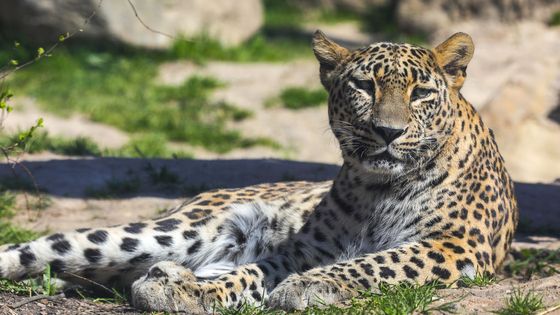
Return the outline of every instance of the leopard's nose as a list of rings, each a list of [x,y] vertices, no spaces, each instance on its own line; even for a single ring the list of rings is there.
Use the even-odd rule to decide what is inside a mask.
[[[164,272],[158,267],[153,267],[148,271],[147,278],[159,278],[167,276],[168,275]]]
[[[399,137],[405,133],[406,129],[397,129],[385,127],[382,127],[374,126],[373,129],[379,136],[385,140],[386,144],[389,144]]]

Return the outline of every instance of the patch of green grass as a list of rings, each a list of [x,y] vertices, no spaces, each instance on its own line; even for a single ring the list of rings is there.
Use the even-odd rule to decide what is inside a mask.
[[[299,28],[306,22],[310,21],[329,24],[334,24],[342,22],[355,21],[360,21],[360,15],[344,9],[316,9],[300,7],[288,1],[268,0],[264,0],[265,16],[265,28]]]
[[[303,9],[289,2],[273,0],[264,0],[265,14],[265,21],[264,34],[282,33],[295,35],[302,34],[302,27],[304,23],[310,21],[328,24],[334,24],[344,22],[354,22],[358,24],[364,32],[377,34],[382,36],[386,40],[401,42],[406,42],[421,45],[427,43],[427,34],[419,33],[405,33],[399,27],[397,19],[397,9],[398,1],[387,1],[383,4],[372,5],[359,12],[353,12],[349,10],[341,9],[322,9],[314,10],[309,8]]]
[[[546,277],[560,272],[560,250],[553,250],[530,248],[517,251],[512,251],[513,260],[504,267],[504,271],[508,276],[521,277],[524,279],[530,279],[534,277]]]
[[[244,304],[237,308],[229,308],[223,307],[216,305],[212,313],[222,315],[285,315],[287,312],[276,310],[267,309],[263,306],[255,306],[248,304]]]
[[[28,153],[35,153],[47,151],[64,155],[79,156],[101,156],[101,151],[97,144],[90,139],[85,137],[79,137],[71,139],[67,139],[59,137],[52,137],[46,132],[36,132],[26,144],[23,150]],[[0,135],[0,146],[13,142],[19,133],[16,133],[11,135]]]
[[[303,18],[304,16],[302,10],[288,1],[268,0],[263,0],[264,10],[264,22],[265,26],[272,27],[290,27],[301,26],[304,20]]]
[[[141,182],[139,177],[131,172],[129,172],[125,178],[119,178],[113,177],[106,181],[102,187],[90,187],[85,190],[85,194],[87,197],[99,199],[115,198],[119,197],[128,196],[137,192],[138,192],[141,186]]]
[[[39,287],[35,281],[29,280],[21,281],[17,281],[5,279],[0,279],[0,292],[6,292],[18,295],[24,295],[31,296],[39,292]]]
[[[0,292],[6,292],[18,295],[25,295],[30,296],[36,293],[36,286],[32,285],[29,281],[21,281],[21,282],[4,279],[0,279]]]
[[[47,264],[42,276],[42,290],[43,294],[48,296],[52,296],[56,294],[58,290],[54,281],[54,276],[51,271],[51,267],[50,264]]]
[[[15,195],[7,191],[0,194],[0,218],[12,216],[15,205]]]
[[[300,9],[284,1],[272,0],[264,0],[264,25],[258,33],[241,45],[233,47],[226,47],[216,40],[204,34],[186,39],[182,38],[176,40],[166,57],[170,59],[188,59],[198,63],[203,63],[213,60],[218,60],[238,62],[251,62],[264,61],[269,62],[284,61],[299,58],[313,58],[310,35],[305,33],[301,27],[305,20],[304,15]]]
[[[138,54],[126,55],[110,52],[94,52],[83,49],[59,49],[56,54],[17,73],[11,80],[11,84],[17,85],[21,93],[36,97],[44,108],[62,115],[67,115],[73,112],[82,112],[89,119],[111,125],[130,133],[140,133],[148,131],[160,134],[168,141],[184,142],[218,152],[225,152],[234,148],[267,144],[260,139],[244,138],[238,131],[226,129],[225,124],[231,120],[241,120],[247,118],[251,113],[222,102],[213,102],[209,100],[210,93],[224,85],[213,78],[192,77],[177,87],[161,86],[156,83],[158,59],[153,59],[147,54]],[[98,154],[90,144],[83,141],[74,146],[74,150],[92,150]]]
[[[35,134],[26,144],[24,151],[30,153],[37,153],[46,151],[63,155],[78,156],[111,157],[155,158],[192,158],[192,154],[185,152],[173,152],[168,149],[165,135],[154,133],[134,135],[129,142],[120,148],[114,149],[101,148],[91,139],[86,137],[66,138],[50,136],[47,132],[41,132]],[[4,143],[8,143],[18,136],[18,133],[10,135],[0,135],[0,147]],[[27,183],[27,189],[17,189],[20,190],[30,190],[33,188],[31,183]],[[13,187],[18,182],[9,184]]]
[[[0,190],[5,191],[0,194],[0,245],[14,243],[22,243],[36,238],[41,234],[15,226],[6,220],[14,215],[16,211],[16,200],[15,195],[10,191],[18,190],[31,191],[35,192],[34,187],[29,182],[21,180],[20,177],[10,177],[4,178],[0,181]],[[39,194],[30,200],[29,207],[38,210],[43,209],[49,205],[51,201],[49,198]]]
[[[290,87],[283,90],[279,96],[278,101],[282,106],[286,108],[295,110],[305,108],[318,106],[326,103],[328,99],[328,94],[325,90],[321,88],[315,89],[309,89],[301,87]]]
[[[15,226],[9,223],[5,222],[0,222],[0,245],[4,244],[19,243],[25,242],[36,238],[40,235],[35,232],[21,228]]]
[[[27,241],[35,238],[39,235],[34,232],[14,226],[10,223],[5,221],[15,213],[16,202],[15,197],[12,193],[8,192],[4,192],[0,194],[0,245],[4,244],[15,243],[19,243]]]
[[[470,278],[466,276],[461,277],[461,279],[459,279],[458,283],[460,287],[484,287],[493,284],[497,282],[497,280],[495,276],[488,273],[478,273],[480,274],[476,274],[474,278]]]
[[[364,292],[360,297],[352,299],[349,306],[343,308],[333,305],[329,305],[325,307],[311,307],[303,311],[301,314],[310,315],[351,314],[400,314],[427,313],[436,311],[445,312],[451,312],[453,309],[453,302],[445,303],[435,307],[431,304],[438,299],[436,292],[440,285],[436,283],[421,285],[403,283],[398,285],[380,284],[380,293],[368,292]]]
[[[495,312],[496,314],[503,315],[528,315],[533,314],[540,309],[544,308],[543,298],[542,296],[532,292],[523,293],[520,289],[515,289],[511,295],[507,299],[505,307]]]
[[[4,279],[0,279],[0,292],[7,292],[12,293],[18,295],[26,295],[30,296],[40,294],[49,296],[53,296],[60,290],[56,287],[54,279],[55,275],[52,274],[50,265],[47,264],[46,268],[43,272],[41,279],[31,279],[20,281],[16,281]]]
[[[107,156],[151,158],[158,157],[170,157],[171,154],[166,145],[166,138],[163,134],[155,133],[143,134],[134,136],[128,143],[119,149],[115,150],[109,150],[103,155]]]
[[[312,54],[309,40],[303,40],[286,36],[282,37],[275,37],[266,35],[262,33],[256,35],[241,45],[234,47],[226,47],[216,40],[204,35],[188,38],[180,38],[175,41],[168,53],[168,59],[188,59],[200,64],[215,60],[239,62],[255,62],[259,61],[274,62],[290,60],[298,58],[311,58]]]
[[[551,16],[548,24],[551,26],[560,26],[560,11],[555,11]]]

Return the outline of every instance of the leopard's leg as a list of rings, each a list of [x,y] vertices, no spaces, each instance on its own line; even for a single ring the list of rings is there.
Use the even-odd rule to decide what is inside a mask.
[[[268,302],[268,306],[286,310],[303,309],[309,306],[336,303],[358,295],[360,291],[369,290],[376,290],[381,282],[392,284],[407,282],[419,284],[425,284],[431,281],[438,281],[444,284],[455,284],[463,276],[472,278],[479,272],[494,273],[494,269],[490,261],[484,258],[492,254],[490,248],[481,246],[476,252],[467,244],[466,240],[455,238],[440,240],[429,240],[411,243],[392,249],[370,254],[350,260],[312,269],[300,274],[294,274],[288,277],[271,292]]]
[[[308,269],[313,266],[332,263],[339,252],[333,247],[324,248],[327,243],[310,240],[304,242],[295,236],[276,248],[275,253],[256,262],[239,266],[234,270],[211,280],[197,280],[193,273],[183,266],[167,262],[159,263],[151,267],[146,275],[133,283],[132,288],[132,300],[135,307],[145,310],[160,311],[213,312],[217,306],[226,307],[238,306],[247,303],[257,305],[262,304],[271,290],[289,275],[299,271]],[[315,235],[323,234],[315,229]]]
[[[235,271],[210,281],[197,281],[190,271],[181,266],[164,264],[154,266],[145,277],[141,278],[134,283],[132,289],[134,305],[142,309],[151,310],[212,312],[217,305],[228,307],[249,303],[259,305],[268,298],[269,306],[286,309],[302,309],[310,305],[335,303],[357,295],[360,291],[377,288],[380,282],[395,283],[406,281],[422,284],[436,279],[444,283],[453,283],[463,276],[473,277],[477,271],[493,272],[493,267],[482,258],[478,260],[476,252],[466,249],[466,242],[460,239],[420,241],[346,261],[312,269],[302,273],[295,272],[293,264],[284,256],[274,256],[253,264],[238,267]],[[485,252],[482,248],[478,248],[477,253]]]
[[[312,226],[323,218],[332,218],[334,205],[328,197],[320,202],[318,197],[314,203],[306,206],[308,197],[304,197],[303,202],[293,202],[297,209],[314,209],[307,218],[304,211],[299,225],[291,225],[285,238],[277,238],[278,243],[271,252],[265,255],[260,255],[261,259],[237,267],[232,271],[224,274],[212,280],[194,281],[195,277],[192,271],[180,265],[164,262],[154,265],[145,276],[134,282],[132,286],[132,299],[135,306],[141,309],[159,311],[184,311],[191,312],[195,309],[199,311],[211,312],[217,304],[225,307],[234,306],[244,303],[262,303],[269,291],[290,274],[308,269],[314,266],[331,264],[344,249],[340,241],[327,242],[327,230],[333,225],[329,223],[322,227]],[[338,221],[347,222],[342,219]]]
[[[132,286],[132,302],[135,307],[143,310],[156,311],[166,311],[196,313],[214,313],[217,307],[234,307],[243,304],[261,305],[272,287],[266,283],[267,275],[263,270],[263,265],[256,263],[240,266],[234,271],[213,280],[199,281],[190,270],[182,266],[168,262],[163,262],[155,265],[148,271],[147,275],[134,282]],[[276,258],[269,258],[267,262],[272,262]]]

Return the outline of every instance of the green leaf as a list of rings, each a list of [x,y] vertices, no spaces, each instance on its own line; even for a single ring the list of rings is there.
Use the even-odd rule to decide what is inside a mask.
[[[39,47],[37,50],[37,57],[41,57],[45,52],[45,51],[43,47]]]
[[[62,42],[64,41],[68,38],[69,38],[70,35],[67,31],[67,33],[59,35],[58,40],[60,41],[58,42]]]
[[[19,63],[17,60],[13,59],[11,61],[10,59],[10,64],[14,66],[17,66]]]

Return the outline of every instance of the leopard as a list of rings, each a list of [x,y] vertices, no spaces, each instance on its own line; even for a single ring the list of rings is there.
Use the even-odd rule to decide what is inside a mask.
[[[518,220],[518,209],[512,182],[491,130],[483,122],[474,107],[461,94],[467,67],[474,54],[474,42],[468,34],[456,33],[432,49],[411,44],[382,41],[357,49],[347,49],[317,30],[312,37],[313,52],[318,61],[320,81],[328,93],[328,116],[330,128],[338,142],[343,162],[334,180],[319,182],[302,181],[261,184],[242,188],[218,189],[202,193],[169,210],[167,217],[101,228],[86,228],[51,234],[26,243],[6,245],[0,250],[0,278],[17,280],[40,275],[48,265],[59,279],[82,285],[96,283],[111,287],[129,287],[131,304],[139,310],[211,314],[218,306],[234,308],[244,305],[260,305],[288,311],[342,302],[367,291],[378,292],[382,284],[412,283],[420,285],[435,282],[455,287],[463,277],[473,278],[480,274],[494,275],[500,268],[510,248]]]

